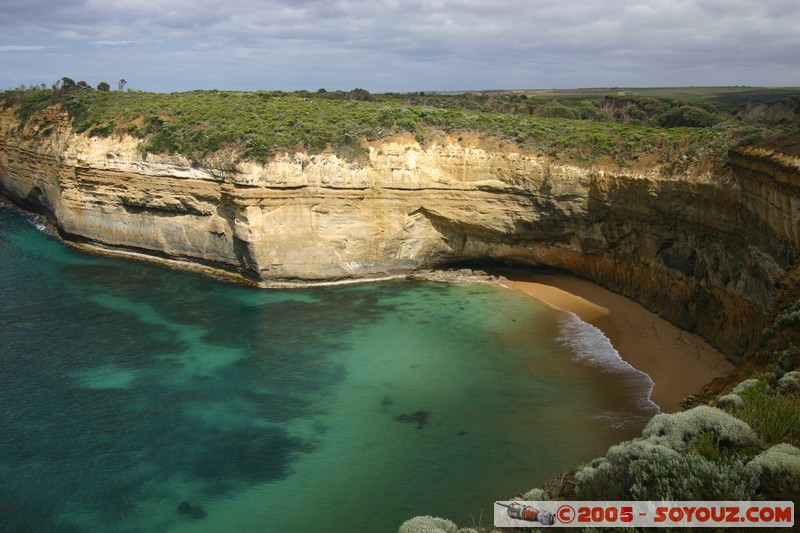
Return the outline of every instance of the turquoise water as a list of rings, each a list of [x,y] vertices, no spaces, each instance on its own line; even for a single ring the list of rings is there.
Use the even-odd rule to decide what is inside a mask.
[[[146,264],[92,256],[70,250],[39,229],[29,216],[0,205],[0,530],[91,531],[392,532],[411,515],[428,514],[447,517],[462,525],[490,522],[493,502],[528,490],[559,471],[604,453],[608,445],[636,434],[657,408],[647,400],[650,379],[624,364],[598,330],[517,292],[483,284],[462,286],[402,281],[294,290],[260,290]]]

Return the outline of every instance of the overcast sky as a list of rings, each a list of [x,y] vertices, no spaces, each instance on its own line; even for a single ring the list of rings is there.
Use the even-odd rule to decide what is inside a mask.
[[[715,85],[800,86],[800,0],[201,0],[0,0],[0,90],[36,83],[50,84],[64,75],[94,85],[104,80],[116,88],[118,79],[125,78],[130,89],[164,92],[203,89],[365,89],[375,92],[434,90]]]

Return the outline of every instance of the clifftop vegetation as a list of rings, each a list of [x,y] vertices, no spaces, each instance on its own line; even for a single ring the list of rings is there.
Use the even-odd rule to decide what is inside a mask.
[[[277,153],[299,149],[314,154],[330,150],[347,159],[358,160],[367,154],[361,143],[400,133],[412,133],[421,144],[437,140],[444,133],[474,132],[517,144],[520,148],[581,164],[590,164],[605,157],[621,165],[633,164],[643,154],[654,153],[674,171],[701,161],[723,166],[729,147],[800,129],[800,90],[750,89],[746,91],[673,89],[628,91],[613,90],[498,92],[447,94],[371,94],[362,88],[350,91],[244,92],[200,91],[167,94],[112,90],[105,81],[95,90],[85,83],[65,78],[48,89],[45,85],[6,91],[0,95],[4,108],[14,107],[22,123],[32,125],[39,135],[49,135],[52,129],[39,112],[55,103],[68,111],[74,132],[97,136],[129,134],[141,139],[144,153],[181,154],[198,163],[222,150],[238,158],[266,162]]]

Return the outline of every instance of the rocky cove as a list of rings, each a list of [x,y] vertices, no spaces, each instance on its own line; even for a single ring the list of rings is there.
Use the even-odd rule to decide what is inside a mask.
[[[752,346],[769,320],[777,284],[796,262],[800,245],[800,159],[791,145],[733,149],[726,169],[710,170],[697,166],[680,171],[656,154],[643,154],[637,164],[621,167],[610,161],[580,167],[475,134],[445,135],[422,145],[408,134],[366,143],[369,159],[353,163],[331,154],[283,153],[266,164],[239,162],[220,154],[201,167],[180,156],[141,154],[138,140],[128,136],[96,137],[73,133],[67,113],[53,106],[43,113],[42,122],[21,126],[13,107],[0,114],[0,189],[11,200],[48,216],[66,241],[110,253],[129,254],[221,271],[264,286],[386,278],[460,262],[499,262],[564,269],[633,299],[684,329],[700,334],[735,362]]]
[[[37,120],[21,123],[13,106],[0,114],[0,191],[17,204],[48,217],[65,243],[106,254],[128,256],[225,275],[241,282],[266,287],[332,283],[400,277],[459,264],[503,264],[561,269],[628,297],[684,329],[698,333],[738,365],[737,372],[699,400],[701,404],[743,378],[759,374],[755,347],[764,345],[764,329],[797,300],[797,262],[800,243],[800,161],[797,138],[731,150],[725,166],[681,165],[656,152],[645,153],[623,167],[609,159],[582,166],[474,133],[442,133],[425,143],[407,133],[363,142],[369,156],[353,163],[329,151],[312,156],[302,151],[283,152],[264,165],[221,152],[200,165],[178,155],[143,155],[139,139],[119,133],[106,137],[76,133],[67,114],[57,107],[48,107]],[[675,424],[658,414],[640,439],[614,446],[574,477],[584,500],[608,498],[607,487],[592,476],[607,469],[627,484],[626,461],[662,444],[658,427],[686,424],[692,440],[706,432],[744,425],[705,407],[676,415]],[[779,484],[758,489],[776,499],[789,499],[796,487],[790,481],[797,466],[796,449],[784,443],[767,450],[734,473],[753,491],[761,478],[779,479]],[[687,480],[695,470],[694,445],[673,437],[669,449],[649,463],[655,471],[667,457],[670,473]],[[418,517],[401,526],[401,531],[456,531],[450,521]],[[576,496],[567,486],[550,484],[523,495],[530,500]],[[432,411],[412,409],[393,418],[421,429]],[[785,371],[798,367],[797,349],[773,354]],[[205,517],[204,509],[183,501],[177,511],[193,520]],[[747,395],[742,386],[723,398],[734,407]],[[756,437],[742,429],[742,438],[730,446],[752,447]],[[676,451],[688,456],[687,464],[673,462]],[[789,383],[798,372],[789,372],[777,381]],[[778,471],[768,470],[778,456]]]

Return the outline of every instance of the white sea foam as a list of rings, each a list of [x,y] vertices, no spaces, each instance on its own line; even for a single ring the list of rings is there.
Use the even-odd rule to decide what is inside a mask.
[[[49,235],[55,235],[51,225],[47,221],[44,215],[29,212],[13,204],[0,196],[0,208],[16,212],[21,214],[38,230]]]
[[[646,411],[659,412],[659,407],[650,398],[654,386],[654,382],[649,375],[635,368],[625,361],[614,347],[608,337],[598,328],[580,319],[576,314],[569,312],[564,312],[560,319],[558,341],[571,348],[576,360],[598,367],[607,372],[624,376],[635,394],[638,407]]]
[[[44,233],[52,236],[54,233],[52,225],[48,222],[45,216],[40,214],[19,210],[19,212],[25,215],[30,224],[34,226],[38,230]]]
[[[49,235],[53,234],[51,227],[47,225],[42,217],[38,215],[30,215],[29,219],[33,226],[40,231]]]

